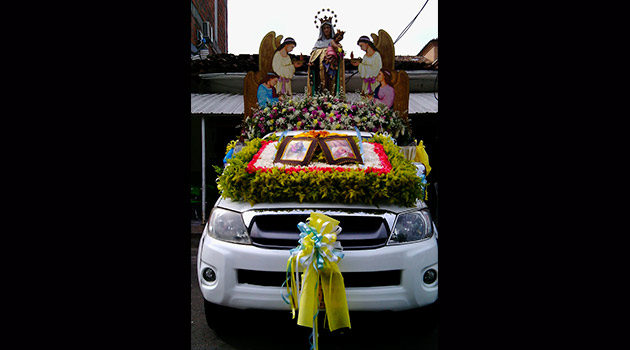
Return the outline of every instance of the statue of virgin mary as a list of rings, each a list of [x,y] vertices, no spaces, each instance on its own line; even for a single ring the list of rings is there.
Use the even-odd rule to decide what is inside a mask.
[[[320,22],[319,29],[319,35],[311,53],[308,65],[308,78],[307,91],[308,95],[312,96],[316,93],[326,90],[332,94],[338,95],[341,93],[345,94],[345,69],[342,57],[339,68],[334,76],[325,73],[323,61],[326,56],[326,52],[335,32],[335,28],[333,24],[333,18],[336,24],[336,16],[333,11],[323,9],[317,13],[328,11],[335,16],[325,16],[320,18],[316,15],[315,23]]]

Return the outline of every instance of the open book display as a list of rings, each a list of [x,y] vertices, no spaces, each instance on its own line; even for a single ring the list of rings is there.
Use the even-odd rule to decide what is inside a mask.
[[[327,164],[336,165],[351,163],[356,164],[363,164],[362,158],[355,142],[351,136],[333,135],[321,138],[309,137],[287,137],[279,144],[272,145],[278,149],[275,154],[274,163],[305,166],[309,164],[316,150],[320,149],[324,156]],[[259,155],[258,160],[262,163],[269,159],[270,150],[261,158]],[[382,162],[377,165],[382,168]],[[261,155],[265,150],[261,148]],[[270,145],[267,143],[265,149]]]

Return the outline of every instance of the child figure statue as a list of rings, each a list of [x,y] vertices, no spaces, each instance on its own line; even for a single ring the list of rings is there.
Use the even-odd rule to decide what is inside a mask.
[[[323,64],[326,70],[326,73],[333,77],[336,75],[339,65],[340,58],[343,59],[344,52],[340,41],[343,40],[344,35],[345,31],[336,30],[337,31],[333,38],[330,42],[326,51],[326,55],[323,61]]]

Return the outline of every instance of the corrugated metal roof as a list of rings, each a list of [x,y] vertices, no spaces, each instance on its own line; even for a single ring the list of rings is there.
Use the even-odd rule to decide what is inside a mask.
[[[244,114],[243,99],[243,95],[237,94],[191,94],[191,113],[196,114]],[[410,93],[409,98],[409,114],[434,113],[438,113],[438,100],[436,100],[437,93],[429,92],[431,93]],[[360,100],[360,95],[356,93],[347,93],[346,95],[348,102],[355,102]],[[303,98],[303,94],[294,94],[295,99]]]
[[[437,92],[435,92],[435,95],[432,91],[431,93],[411,93],[409,100],[409,114],[424,113],[438,113],[438,101],[436,97],[440,98]]]
[[[243,95],[235,94],[191,94],[191,113],[210,114],[244,114],[243,99]]]

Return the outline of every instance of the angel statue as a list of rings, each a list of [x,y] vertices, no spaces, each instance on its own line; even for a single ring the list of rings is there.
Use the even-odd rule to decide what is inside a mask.
[[[243,82],[244,114],[244,119],[253,114],[253,109],[258,107],[258,98],[257,93],[260,84],[269,73],[274,71],[273,63],[276,52],[280,58],[275,62],[279,65],[284,65],[284,57],[283,53],[288,53],[294,46],[295,41],[287,37],[286,45],[282,46],[281,43],[283,36],[276,36],[275,31],[270,31],[265,35],[261,41],[259,48],[258,67],[258,71],[249,71],[246,76]],[[275,74],[279,76],[288,80],[290,69],[280,71]],[[290,85],[283,78],[284,88],[284,92],[290,95]],[[279,87],[280,91],[276,90],[279,95],[282,94],[283,85],[279,83],[275,85],[274,90]]]
[[[345,67],[343,59],[343,51],[339,42],[343,36],[342,32],[335,32],[335,28],[333,24],[333,18],[336,25],[337,19],[337,15],[329,9],[323,9],[318,11],[314,22],[319,30],[319,35],[311,53],[308,65],[308,73],[307,93],[312,96],[316,93],[326,90],[336,95],[345,94]],[[331,64],[331,57],[336,60],[334,64]],[[321,12],[323,17],[317,17]],[[331,51],[337,54],[331,56]],[[325,15],[330,13],[330,17]],[[318,19],[320,23],[317,25]]]
[[[383,66],[382,62],[382,58],[378,49],[372,41],[366,36],[362,36],[358,39],[357,44],[366,54],[360,62],[356,61],[351,61],[351,65],[358,67],[359,75],[362,79],[362,94],[372,95],[377,84],[376,77],[380,70]]]
[[[408,115],[409,95],[409,78],[407,74],[404,70],[395,70],[395,53],[393,41],[388,33],[381,29],[378,34],[371,33],[372,40],[367,36],[361,36],[357,43],[360,47],[366,53],[362,59],[354,59],[351,54],[351,64],[358,68],[359,74],[362,79],[362,94],[366,96],[370,99],[374,98],[394,109],[406,120]],[[373,94],[379,90],[377,95]],[[389,99],[393,98],[393,103]],[[393,88],[393,97],[391,97]]]
[[[272,61],[272,69],[279,77],[279,84],[276,85],[277,93],[280,94],[292,96],[292,90],[291,81],[295,72],[296,68],[301,67],[304,62],[300,60],[293,62],[289,56],[289,53],[296,47],[297,43],[293,38],[287,37],[279,47],[275,51]],[[300,59],[303,57],[300,54]]]

